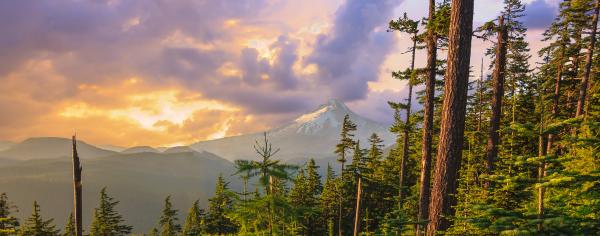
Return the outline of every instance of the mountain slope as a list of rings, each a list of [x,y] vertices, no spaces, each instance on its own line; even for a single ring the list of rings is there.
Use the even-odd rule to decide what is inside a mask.
[[[8,149],[14,145],[16,143],[9,141],[0,141],[0,151],[3,151]]]
[[[275,158],[284,160],[288,160],[300,158],[320,158],[333,156],[334,147],[338,141],[340,131],[344,116],[348,114],[353,122],[357,124],[357,129],[356,136],[364,146],[366,146],[368,137],[373,133],[377,133],[383,139],[386,146],[391,145],[395,139],[393,134],[389,132],[386,126],[360,116],[352,111],[344,104],[336,100],[330,100],[327,104],[323,104],[311,112],[301,115],[293,121],[283,126],[268,131],[268,136],[274,147],[282,148]],[[209,151],[229,160],[242,159],[251,159],[257,157],[254,153],[253,147],[255,140],[259,140],[263,137],[261,133],[257,133],[199,142],[191,145],[191,147],[197,150],[204,150]]]
[[[83,211],[84,227],[88,227],[91,220],[93,208],[97,207],[99,190],[106,185],[109,194],[121,202],[117,210],[124,215],[125,221],[135,227],[133,232],[140,233],[148,232],[159,219],[164,198],[170,194],[175,208],[180,210],[180,220],[185,219],[185,214],[193,202],[198,199],[204,207],[214,190],[214,183],[221,172],[226,179],[234,180],[232,187],[238,189],[237,178],[231,176],[233,169],[232,163],[207,152],[147,153],[117,154],[100,158],[82,160],[83,172]],[[0,191],[7,193],[10,200],[19,207],[18,217],[23,219],[30,215],[32,202],[36,200],[40,203],[43,216],[54,218],[56,222],[61,228],[72,208],[72,172],[71,159],[57,158],[19,161],[0,165]]]
[[[71,155],[72,144],[70,139],[54,137],[37,137],[35,138],[30,138],[20,143],[13,145],[6,150],[0,152],[0,157],[17,160],[48,159],[62,157],[70,157]],[[112,155],[116,154],[117,152],[106,150],[90,145],[83,141],[78,141],[78,151],[82,159],[90,158],[94,158]]]
[[[161,151],[149,146],[134,146],[136,147],[132,147],[122,150],[121,153],[127,154],[138,153],[142,153],[146,152],[153,153],[157,153]]]

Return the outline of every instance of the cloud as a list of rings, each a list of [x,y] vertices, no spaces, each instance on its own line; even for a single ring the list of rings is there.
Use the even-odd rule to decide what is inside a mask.
[[[523,18],[525,26],[529,29],[533,30],[538,29],[545,29],[551,24],[558,13],[557,5],[551,4],[544,0],[535,0],[528,4],[527,3]]]
[[[404,87],[402,90],[396,91],[391,90],[373,91],[369,92],[365,99],[355,101],[348,104],[351,109],[361,111],[364,116],[375,121],[385,124],[390,125],[394,122],[394,110],[388,105],[388,101],[395,102],[401,102],[405,103],[408,95],[408,88]],[[415,88],[413,91],[412,112],[417,111],[420,106],[416,100],[415,96],[416,96],[415,92],[422,88]],[[404,117],[406,113],[402,112],[400,116]]]
[[[400,0],[367,1],[349,0],[324,5],[317,16],[308,6],[297,10],[298,2],[259,0],[223,0],[219,1],[115,0],[78,1],[66,0],[23,0],[19,1],[0,1],[0,73],[0,106],[7,115],[0,118],[0,139],[18,140],[31,136],[67,136],[76,130],[92,142],[136,145],[139,137],[146,137],[156,145],[190,141],[264,130],[282,123],[333,96],[352,102],[366,97],[369,91],[368,82],[378,80],[381,65],[396,42],[395,36],[384,30]],[[218,106],[202,106],[206,103],[215,103],[232,109],[223,109]]]
[[[379,67],[389,52],[395,40],[393,35],[385,32],[387,22],[392,18],[394,8],[400,4],[400,0],[365,1],[357,0],[348,0],[337,10],[332,31],[328,34],[322,34],[317,40],[313,53],[309,58],[308,63],[315,63],[319,69],[318,75],[320,83],[329,87],[333,96],[340,99],[348,101],[364,98],[368,90],[367,83],[378,79]]]

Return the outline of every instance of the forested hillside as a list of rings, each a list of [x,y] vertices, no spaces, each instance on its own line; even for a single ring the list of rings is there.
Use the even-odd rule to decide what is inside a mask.
[[[94,210],[89,229],[83,234],[98,235],[125,235],[133,232],[157,235],[600,235],[600,56],[597,30],[600,0],[566,0],[561,2],[558,16],[544,32],[545,47],[534,53],[525,38],[529,31],[523,23],[525,4],[520,0],[505,0],[500,15],[479,27],[473,27],[474,0],[429,1],[429,15],[423,19],[410,19],[406,14],[389,22],[388,31],[401,33],[412,41],[408,48],[413,62],[391,73],[394,78],[408,81],[408,96],[388,103],[395,112],[394,121],[389,130],[396,135],[393,148],[386,151],[381,136],[358,137],[357,126],[347,113],[340,126],[339,138],[332,154],[337,157],[338,166],[319,166],[310,158],[305,164],[295,165],[277,159],[281,148],[271,142],[269,132],[257,137],[253,145],[255,160],[235,160],[235,174],[216,176],[215,189],[203,189],[212,195],[203,209],[197,201],[188,203],[189,209],[174,209],[170,195],[165,194],[161,217],[155,219],[154,229],[146,233],[132,228],[118,211],[118,200],[110,196],[111,185],[100,193],[100,204]],[[0,197],[0,235],[76,235],[73,218],[49,220],[44,217],[46,206],[35,203],[31,217],[16,220],[10,191]],[[470,60],[473,38],[484,39],[487,45],[485,64]],[[425,68],[416,67],[415,56],[425,54],[427,61]],[[239,190],[228,185],[234,179],[244,184]],[[532,57],[538,57],[542,63],[530,64]],[[414,110],[414,103],[419,103],[422,109]],[[323,176],[319,168],[327,168]],[[301,147],[310,152],[311,146]]]

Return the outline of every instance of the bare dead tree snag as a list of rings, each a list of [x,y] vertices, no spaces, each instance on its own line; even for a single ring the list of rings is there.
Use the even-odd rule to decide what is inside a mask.
[[[75,234],[77,236],[82,236],[82,182],[81,175],[82,169],[77,151],[77,143],[75,135],[72,138],[72,150],[73,178],[74,200],[74,209],[75,223],[76,227]]]

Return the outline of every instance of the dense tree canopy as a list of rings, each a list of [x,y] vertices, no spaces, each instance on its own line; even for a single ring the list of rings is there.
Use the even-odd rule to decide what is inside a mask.
[[[192,202],[182,227],[170,197],[166,197],[161,216],[151,235],[359,235],[597,235],[600,230],[600,83],[600,57],[598,51],[597,29],[600,0],[565,0],[560,3],[559,14],[543,35],[546,45],[533,56],[526,38],[528,30],[524,23],[526,5],[520,0],[503,0],[504,7],[496,18],[473,30],[473,0],[430,1],[428,18],[413,20],[406,15],[389,23],[388,28],[410,38],[411,64],[392,73],[392,77],[407,81],[408,95],[388,103],[395,112],[390,131],[397,135],[393,146],[385,147],[380,135],[374,133],[367,137],[356,137],[359,126],[346,114],[340,127],[339,143],[330,149],[341,167],[317,166],[320,157],[306,157],[306,163],[296,166],[281,162],[276,155],[279,151],[270,141],[266,132],[254,147],[259,160],[236,160],[236,176],[243,180],[243,191],[232,191],[225,176],[218,176],[213,193],[204,210],[200,201]],[[52,219],[43,219],[38,203],[34,202],[32,216],[20,222],[14,215],[16,209],[4,193],[0,197],[0,235],[59,236]],[[116,210],[118,201],[108,195],[104,187],[89,230],[89,235],[127,235],[134,231]],[[482,38],[488,46],[485,53],[490,66],[478,65],[469,61],[472,37]],[[73,215],[68,218],[62,235],[75,235]],[[426,68],[415,68],[415,58],[422,53],[428,54]],[[543,63],[530,65],[531,57],[538,57]],[[438,51],[447,51],[446,58],[439,58]],[[414,110],[413,102],[420,103],[422,110]],[[247,188],[253,184],[257,187],[253,192]]]

